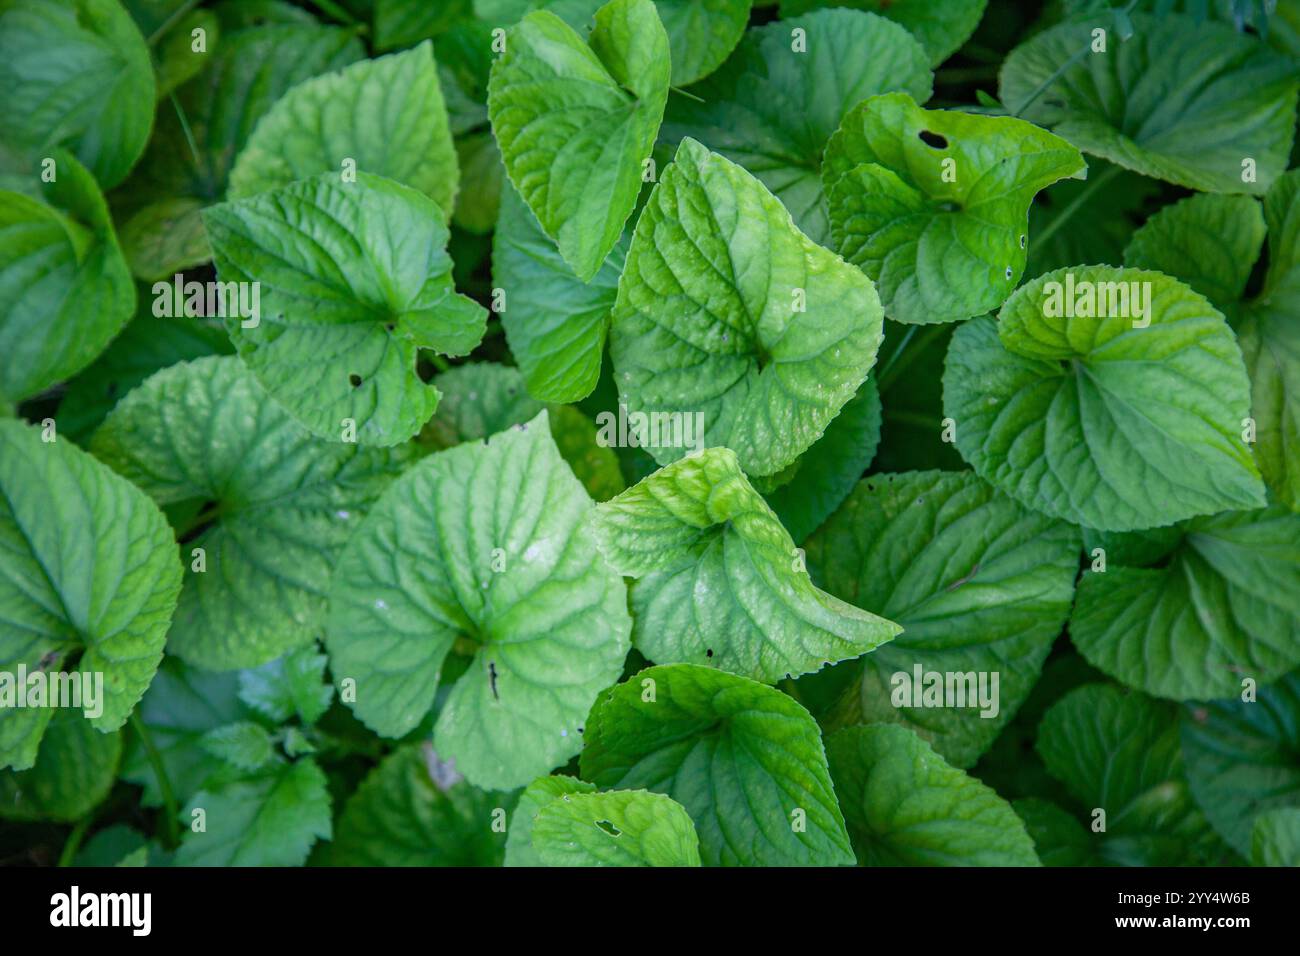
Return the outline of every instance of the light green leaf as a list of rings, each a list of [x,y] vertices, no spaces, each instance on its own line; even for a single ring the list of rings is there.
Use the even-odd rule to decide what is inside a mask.
[[[565,794],[590,793],[596,790],[595,786],[574,777],[556,775],[538,778],[523,791],[511,816],[507,835],[504,866],[519,867],[534,867],[544,865],[532,842],[532,834],[534,823],[540,810]]]
[[[65,151],[53,151],[55,181],[40,185],[44,200],[14,192],[0,192],[0,400],[14,402],[34,395],[83,369],[110,343],[130,318],[135,306],[135,292],[102,195],[89,172]]]
[[[704,865],[800,866],[853,864],[854,859],[829,774],[820,734],[810,714],[790,698],[769,686],[713,669],[687,664],[651,667],[604,694],[592,709],[581,759],[582,776],[600,787],[649,790],[670,796],[684,807],[695,822]]]
[[[594,277],[621,234],[641,188],[643,162],[650,157],[670,86],[668,40],[651,0],[611,0],[597,11],[589,45],[570,27],[549,11],[532,12],[509,32],[506,50],[494,63],[489,84],[489,112],[508,175],[576,275],[585,282]]]
[[[634,643],[651,661],[707,665],[767,683],[820,669],[825,663],[859,657],[893,638],[901,630],[892,623],[839,600],[815,588],[804,569],[800,552],[773,512],[744,477],[731,450],[715,447],[668,465],[597,509],[593,527],[604,556],[619,573],[638,579],[631,590]]]
[[[851,666],[856,676],[821,720],[828,728],[870,723],[896,722],[916,732],[951,764],[971,767],[1013,716],[1036,682],[1042,665],[1070,610],[1080,542],[1077,529],[1026,509],[969,473],[929,472],[875,475],[865,480],[807,544],[811,573],[834,596],[898,622],[904,630],[895,640]],[[937,700],[926,690],[939,680]]]
[[[78,710],[60,709],[47,716],[49,722],[34,765],[24,771],[0,770],[0,818],[22,821],[47,820],[58,822],[72,822],[87,814],[107,797],[116,776],[122,750],[121,732],[101,733]]]
[[[195,794],[181,815],[188,824],[197,808],[205,811],[206,832],[187,832],[175,858],[177,866],[301,866],[315,841],[331,837],[330,796],[325,775],[310,758],[291,763],[278,764],[251,777],[228,782]]]
[[[120,403],[94,436],[94,454],[140,486],[161,505],[201,501],[202,507],[177,531],[184,540],[185,584],[169,637],[169,649],[193,665],[217,670],[256,666],[309,643],[319,634],[328,579],[336,556],[364,512],[411,457],[409,449],[367,449],[314,439],[269,398],[238,359],[223,355],[179,364],[155,374]]]
[[[738,166],[689,139],[683,142],[639,219],[620,284],[613,316],[611,350],[620,396],[642,445],[663,465],[687,452],[682,436],[655,434],[673,430],[648,426],[670,417],[692,425],[695,445],[726,445],[735,451],[745,473],[765,477],[785,468],[816,442],[867,377],[882,338],[882,311],[873,285],[859,272],[797,230],[785,209],[761,183]]]
[[[827,10],[749,30],[729,59],[711,77],[691,89],[692,97],[672,96],[664,126],[664,138],[673,143],[687,136],[701,141],[751,172],[786,205],[799,229],[816,242],[828,242],[830,234],[820,172],[823,151],[829,138],[852,107],[868,96],[902,90],[921,103],[929,99],[933,81],[924,49],[900,26],[874,14],[848,10]]]
[[[1084,151],[1146,175],[1207,192],[1263,193],[1286,167],[1296,121],[1297,79],[1293,64],[1250,36],[1240,35],[1227,26],[1180,17],[1133,14],[1133,37],[1123,41],[1114,32],[1107,37],[1105,50],[1095,52],[1094,23],[1065,23],[1045,30],[1011,52],[1000,69],[1000,99],[1012,113],[1051,128]],[[1248,160],[1253,177],[1244,176]]]
[[[1253,700],[1232,699],[1227,701],[1187,705],[1182,714],[1182,743],[1193,794],[1213,826],[1229,845],[1245,856],[1250,856],[1253,821],[1261,814],[1275,809],[1300,807],[1300,688],[1300,672],[1294,672],[1273,684],[1257,688]]]
[[[161,659],[168,626],[176,606],[181,573],[165,518],[142,492],[66,440],[42,441],[42,430],[13,419],[0,419],[0,553],[6,555],[0,569],[0,673],[75,671],[103,677],[92,723],[98,732],[119,729],[148,687]],[[31,768],[50,714],[48,708],[0,708],[0,767]]]
[[[1075,645],[1093,665],[1126,684],[1157,696],[1178,699],[1230,697],[1240,691],[1243,674],[1263,684],[1300,665],[1300,516],[1278,505],[1255,512],[1233,512],[1186,522],[1178,546],[1155,568],[1123,567],[1109,562],[1104,572],[1084,572],[1069,629]]]
[[[944,410],[955,423],[957,449],[982,477],[1033,509],[1099,530],[1135,530],[1229,509],[1261,507],[1265,502],[1263,485],[1241,433],[1248,413],[1249,385],[1235,339],[1223,316],[1197,292],[1160,273],[1089,265],[1047,273],[1015,291],[996,322],[985,317],[962,324],[953,337],[944,374]],[[1100,316],[1062,314],[1061,305],[1079,307],[1093,301]]]
[[[503,189],[501,209],[493,242],[493,286],[503,290],[506,296],[501,318],[512,355],[518,360],[530,394],[541,401],[570,402],[585,398],[597,386],[607,334],[630,238],[626,234],[611,251],[596,274],[585,284],[577,278],[513,187]]]
[[[152,127],[155,85],[149,52],[138,29],[117,0],[8,0],[0,12],[0,80],[5,116],[0,145],[34,155],[47,155],[51,147],[66,146],[93,174],[105,190],[120,183],[143,152]]]
[[[457,356],[469,353],[484,336],[486,310],[454,290],[451,259],[444,250],[449,234],[441,208],[421,193],[381,177],[359,172],[356,183],[341,183],[331,173],[203,212],[221,282],[260,283],[261,316],[255,327],[236,314],[226,317],[227,329],[242,358],[270,393],[315,434],[338,442],[348,419],[354,423],[356,440],[364,444],[393,445],[412,437],[434,412],[439,394],[417,374],[416,359],[420,348]]]
[[[387,492],[351,540],[334,577],[326,639],[334,678],[355,680],[357,717],[382,736],[399,737],[416,727],[432,705],[448,653],[474,658],[441,709],[434,732],[434,745],[471,782],[484,787],[516,787],[565,762],[580,749],[582,721],[598,692],[618,679],[629,645],[630,623],[623,580],[601,560],[584,520],[592,501],[558,454],[545,415],[479,443],[461,445],[425,458]]]
[[[612,866],[687,867],[700,865],[699,842],[691,818],[682,806],[665,795],[639,790],[565,794],[540,808],[532,825],[532,847],[544,866]]]
[[[826,738],[827,758],[860,864],[867,866],[1038,866],[1039,862],[1023,823],[1004,800],[978,780],[948,765],[926,742],[902,726],[876,725],[846,728]]]
[[[1015,288],[1025,270],[1028,242],[1028,211],[1036,193],[1060,179],[1081,176],[1087,169],[1079,152],[1066,141],[1022,120],[920,108],[904,92],[869,98],[851,110],[827,146],[822,174],[828,200],[832,234],[839,252],[876,282],[888,317],[901,322],[919,324],[963,320],[998,307]]]
[[[203,319],[161,318],[153,316],[146,298],[134,318],[98,359],[69,383],[57,410],[59,433],[79,442],[86,440],[119,400],[156,371],[182,361],[214,354],[228,354],[234,350],[223,330]]]
[[[1253,828],[1251,858],[1254,865],[1277,867],[1300,867],[1300,807],[1288,807],[1267,811],[1256,817]]]
[[[458,166],[431,43],[425,42],[411,50],[353,64],[339,71],[309,79],[289,90],[261,119],[230,171],[229,197],[237,200],[326,173],[345,183],[349,172],[364,171],[405,184],[433,199],[449,217],[453,208],[458,182]]]
[[[865,10],[883,15],[907,28],[927,50],[931,64],[937,66],[958,50],[976,29],[985,11],[987,0],[781,0],[781,17],[787,18],[799,15],[819,7],[836,6]]]
[[[1133,865],[1177,865],[1209,862],[1207,855],[1213,850],[1213,836],[1188,787],[1173,706],[1106,684],[1088,684],[1070,691],[1046,712],[1039,729],[1037,749],[1052,776],[1061,781],[1093,822],[1096,810],[1104,811],[1106,841],[1124,839],[1123,846],[1110,849],[1111,861]]]
[[[765,498],[795,542],[802,542],[828,518],[850,493],[871,462],[879,443],[881,423],[881,405],[874,379],[869,377],[827,427],[822,436],[791,467],[795,471],[790,481],[763,494]]]
[[[1300,238],[1300,170],[1279,177],[1265,198],[1262,215],[1259,204],[1248,197],[1197,195],[1163,208],[1135,236],[1125,254],[1125,262],[1178,277],[1208,297],[1233,322],[1252,385],[1251,403],[1255,431],[1255,456],[1265,479],[1283,504],[1300,511],[1300,457],[1293,452],[1300,444]],[[1244,292],[1265,237],[1266,224],[1269,243],[1268,268],[1261,292],[1245,301]]]
[[[241,671],[239,679],[239,697],[247,705],[276,723],[281,723],[296,716],[306,725],[314,724],[328,710],[335,689],[325,681],[326,655],[318,653],[314,645],[297,649],[276,660],[254,669]]]
[[[157,751],[176,799],[182,803],[188,801],[220,767],[220,762],[199,744],[206,732],[253,716],[237,698],[237,674],[201,671],[184,665],[175,657],[166,657],[141,703],[139,714],[150,740]],[[141,803],[148,807],[161,807],[164,801],[152,762],[138,735],[131,734],[122,767],[122,778],[143,788]]]
[[[204,734],[199,744],[211,755],[228,764],[241,770],[256,770],[271,762],[275,755],[275,745],[268,731],[259,724],[251,721],[243,721],[210,730]]]
[[[509,809],[512,798],[507,794],[482,791],[467,784],[441,764],[428,743],[403,747],[390,754],[369,774],[343,809],[333,844],[326,851],[326,862],[336,866],[501,866],[506,838],[495,825],[497,816]]]

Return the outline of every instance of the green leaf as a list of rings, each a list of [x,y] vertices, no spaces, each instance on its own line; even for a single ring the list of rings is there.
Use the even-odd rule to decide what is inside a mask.
[[[1300,806],[1276,809],[1262,813],[1255,819],[1252,835],[1251,859],[1255,866],[1300,867]]]
[[[1012,806],[1018,816],[1024,821],[1025,827],[1034,843],[1035,852],[1045,867],[1102,865],[1102,861],[1096,855],[1104,850],[1107,841],[1096,841],[1091,838],[1088,830],[1066,810],[1042,798],[1033,797],[1013,801]]]
[[[512,354],[518,362],[530,395],[542,401],[571,402],[587,397],[595,387],[600,374],[607,333],[630,237],[625,235],[610,252],[593,278],[584,283],[577,278],[513,187],[503,190],[501,209],[493,242],[493,285],[506,294],[501,319]]]
[[[221,282],[260,283],[261,315],[256,325],[238,315],[227,315],[227,329],[240,354],[266,389],[314,434],[338,441],[350,419],[362,444],[393,445],[412,437],[434,412],[439,394],[417,374],[416,359],[420,348],[457,356],[469,353],[484,336],[486,310],[454,290],[445,216],[435,202],[407,187],[370,174],[357,173],[357,183],[341,183],[331,173],[203,212]]]
[[[212,10],[196,9],[186,14],[168,28],[154,48],[155,64],[156,97],[161,100],[174,90],[202,72],[210,63],[220,38],[220,18]],[[195,31],[202,31],[203,49],[195,49],[197,37]]]
[[[481,791],[464,782],[453,772],[449,775],[427,743],[402,747],[388,756],[369,774],[342,810],[333,844],[326,851],[326,862],[336,866],[501,866],[506,840],[495,820],[509,808],[511,799],[507,794]]]
[[[1233,321],[1252,384],[1251,405],[1256,431],[1254,452],[1263,476],[1282,503],[1300,511],[1300,458],[1290,451],[1300,445],[1300,181],[1300,170],[1279,177],[1265,198],[1262,215],[1259,204],[1248,197],[1196,195],[1160,210],[1134,237],[1124,256],[1127,263],[1158,270],[1183,280],[1208,298]],[[1266,225],[1269,242],[1268,267],[1261,292],[1246,300],[1246,286],[1265,239]]]
[[[532,12],[508,32],[506,52],[493,64],[489,88],[489,112],[508,176],[582,282],[592,279],[619,238],[641,188],[643,162],[649,159],[663,114],[669,86],[668,39],[651,0],[611,0],[597,11],[589,47],[573,29],[549,11]]]
[[[431,43],[425,42],[411,50],[353,64],[339,71],[309,79],[289,90],[261,119],[230,171],[229,195],[233,200],[248,197],[326,172],[345,183],[349,172],[364,171],[405,184],[434,200],[449,217],[453,208],[458,182],[458,166]]]
[[[3,92],[5,120],[0,146],[45,156],[52,147],[65,146],[90,170],[105,190],[121,182],[142,153],[152,128],[155,85],[150,56],[141,34],[117,0],[9,0],[0,11],[0,88]]]
[[[60,709],[51,715],[34,764],[27,770],[0,770],[0,818],[22,821],[45,820],[70,823],[86,815],[107,797],[116,776],[122,750],[121,732],[101,733],[78,710]]]
[[[560,454],[595,501],[605,501],[624,491],[625,487],[617,455],[607,442],[603,441],[600,433],[590,419],[574,406],[552,406],[548,412],[551,434]]]
[[[1173,706],[1106,684],[1088,684],[1070,691],[1048,710],[1040,726],[1037,749],[1051,774],[1063,783],[1090,822],[1102,822],[1096,811],[1104,811],[1105,842],[1118,841],[1109,851],[1110,861],[1132,865],[1181,865],[1205,862],[1214,842],[1207,821],[1192,799],[1185,771]]]
[[[272,401],[238,359],[227,355],[182,363],[157,373],[124,399],[96,432],[92,445],[96,455],[145,490],[158,504],[203,503],[193,518],[179,528],[186,567],[185,583],[169,637],[169,650],[196,666],[217,670],[257,666],[312,641],[320,631],[327,584],[337,554],[366,509],[412,456],[407,449],[362,449],[352,444],[324,442],[311,436]],[[158,553],[175,553],[169,545]]]
[[[748,170],[785,204],[800,230],[816,242],[828,242],[830,234],[820,172],[823,149],[851,107],[871,95],[903,90],[920,103],[930,99],[932,79],[925,50],[900,26],[876,15],[848,10],[827,10],[749,30],[731,57],[711,77],[691,89],[692,97],[672,97],[664,126],[664,139],[674,143],[685,137],[696,138]]]
[[[103,678],[91,722],[99,732],[119,729],[144,693],[157,669],[177,599],[181,574],[164,517],[142,492],[66,440],[43,441],[41,430],[12,419],[0,419],[0,552],[6,555],[0,577],[0,673],[74,671]],[[0,767],[30,768],[51,713],[47,708],[0,708]]]
[[[157,128],[144,157],[123,191],[155,201],[162,197],[195,197],[206,204],[224,197],[231,168],[260,121],[287,91],[311,77],[337,70],[364,57],[364,49],[352,30],[317,24],[308,16],[299,21],[260,22],[256,25],[227,24],[207,69],[175,92],[198,150],[197,157],[190,148],[176,109],[165,101],[158,112]]]
[[[1192,289],[1160,273],[1089,265],[1047,273],[1015,291],[996,322],[985,317],[962,324],[953,337],[944,374],[944,410],[954,423],[958,450],[982,477],[1033,509],[1099,530],[1135,530],[1225,510],[1260,507],[1265,503],[1263,486],[1241,432],[1248,413],[1249,385],[1234,337],[1222,315]],[[1062,302],[1085,315],[1064,316]]]
[[[146,283],[169,279],[177,273],[206,263],[213,258],[201,217],[202,201],[189,197],[163,199],[141,208],[122,224],[119,240],[132,275]]]
[[[828,200],[832,234],[839,252],[877,283],[887,316],[901,322],[919,324],[963,320],[998,307],[1015,288],[1025,268],[1028,243],[1028,211],[1036,193],[1062,178],[1081,176],[1087,169],[1079,152],[1066,141],[1022,120],[920,108],[904,92],[869,98],[851,110],[827,146],[822,174]]]
[[[249,718],[251,714],[237,698],[238,675],[234,672],[218,673],[203,671],[183,665],[177,658],[167,657],[141,702],[139,714],[150,740],[157,751],[176,799],[182,803],[188,801],[220,767],[220,761],[201,746],[201,740],[208,731]],[[149,808],[163,806],[164,799],[153,765],[138,736],[132,733],[129,738],[122,769],[122,778],[143,788],[141,803]]]
[[[523,379],[518,369],[489,362],[470,362],[450,369],[436,377],[435,382],[443,394],[435,415],[422,432],[421,439],[439,450],[460,444],[481,441],[496,433],[531,420],[545,407],[530,397],[524,387]]]
[[[696,445],[726,445],[735,451],[746,474],[766,476],[785,468],[816,442],[867,377],[881,340],[882,312],[874,287],[860,272],[800,233],[774,195],[742,168],[689,139],[683,142],[639,219],[620,284],[613,316],[611,352],[621,397],[641,444],[663,465],[687,452],[682,436],[655,434],[669,429],[648,426],[671,416],[691,425]]]
[[[461,188],[457,196],[453,218],[454,224],[471,233],[482,235],[490,233],[497,225],[505,175],[500,153],[489,131],[471,133],[456,140],[457,160],[460,166]]]
[[[689,812],[699,834],[701,859],[705,865],[850,865],[855,861],[831,780],[819,731],[810,714],[790,698],[769,686],[713,669],[687,664],[652,667],[605,693],[591,710],[581,762],[582,777],[604,788],[645,789],[671,796]]]
[[[135,306],[135,292],[103,198],[90,173],[65,151],[55,150],[52,157],[55,182],[40,184],[44,200],[13,192],[0,193],[0,400],[15,402],[36,394],[83,369],[109,344],[130,318]]]
[[[781,0],[781,17],[787,18],[803,14],[818,7],[837,6],[865,10],[883,15],[905,27],[926,48],[931,65],[937,66],[958,50],[976,29],[985,11],[987,0]]]
[[[1016,712],[1036,682],[1043,663],[1071,608],[1080,542],[1077,529],[1024,508],[968,472],[925,472],[875,475],[860,483],[842,506],[806,544],[813,576],[834,596],[898,622],[903,631],[897,638],[851,666],[855,676],[820,721],[829,728],[871,723],[898,723],[916,732],[947,761],[961,768],[972,766]]]
[[[925,741],[901,726],[877,725],[847,728],[829,736],[826,745],[828,761],[859,862],[866,866],[1036,866],[1040,864],[1024,825],[1008,803],[980,781],[947,764]]]
[[[183,811],[182,820],[190,824],[196,809],[204,810],[206,831],[187,833],[175,857],[177,866],[301,866],[315,841],[331,837],[330,796],[325,775],[310,758],[278,765],[250,777],[225,783],[196,794]]]
[[[1051,128],[1086,152],[1140,173],[1206,192],[1263,193],[1286,167],[1296,120],[1297,81],[1293,64],[1258,41],[1222,25],[1175,16],[1134,15],[1132,39],[1107,36],[1105,52],[1094,52],[1093,23],[1065,23],[1043,31],[1011,52],[1000,69],[1000,98],[1012,113]],[[1253,176],[1245,176],[1248,159]]]
[[[69,383],[57,410],[59,432],[79,442],[86,440],[120,399],[155,372],[176,363],[213,354],[228,354],[234,350],[223,330],[200,319],[193,320],[155,317],[149,308],[140,308],[133,319],[98,359]]]
[[[567,794],[595,792],[595,786],[577,778],[566,776],[545,776],[533,781],[522,793],[512,814],[507,834],[504,866],[519,867],[535,867],[544,865],[532,842],[532,835],[534,823],[540,810],[562,796]]]
[[[823,435],[794,464],[795,473],[791,481],[764,494],[765,499],[795,542],[802,542],[826,520],[845,499],[870,464],[878,446],[881,424],[881,405],[874,379],[869,377],[827,427]]]
[[[444,661],[451,651],[473,659],[443,705],[434,730],[434,745],[471,782],[484,787],[516,787],[565,762],[581,748],[581,723],[598,692],[618,678],[627,652],[630,628],[622,579],[601,560],[584,520],[592,501],[558,454],[543,414],[482,443],[460,445],[422,460],[386,493],[352,538],[334,578],[326,639],[335,681],[355,680],[355,715],[379,734],[396,738],[415,728],[433,705]]]
[[[200,744],[207,752],[222,761],[241,770],[257,770],[275,759],[275,745],[268,731],[259,724],[251,721],[243,721],[213,729],[202,736]]]
[[[664,663],[705,664],[768,683],[819,669],[825,663],[859,657],[895,637],[899,627],[816,589],[803,568],[802,556],[768,505],[747,481],[730,449],[713,448],[668,465],[597,509],[593,525],[599,545],[609,563],[621,574],[638,579],[631,589],[634,644],[650,659]]]
[[[1157,696],[1178,699],[1230,697],[1241,690],[1243,676],[1265,684],[1300,665],[1300,516],[1278,505],[1258,511],[1226,513],[1185,523],[1178,546],[1155,569],[1107,565],[1105,572],[1084,572],[1069,629],[1075,645],[1093,665],[1126,684]]]
[[[385,51],[410,46],[443,33],[454,26],[456,22],[472,15],[472,0],[443,0],[437,3],[430,3],[425,0],[374,0],[374,29],[376,50]]]
[[[276,723],[282,723],[296,716],[306,725],[312,725],[323,716],[333,698],[334,688],[325,681],[326,656],[317,652],[314,645],[297,649],[260,667],[239,672],[239,697],[247,705]]]
[[[669,39],[671,68],[671,82],[674,87],[686,86],[714,72],[723,62],[741,40],[749,21],[751,0],[656,0],[656,6]]]
[[[1250,856],[1253,821],[1261,814],[1275,809],[1300,807],[1300,678],[1300,672],[1295,672],[1273,684],[1256,689],[1253,700],[1234,699],[1186,706],[1183,712],[1182,741],[1192,792],[1217,832],[1239,853]]]
[[[540,808],[532,825],[532,847],[544,866],[614,866],[687,867],[700,865],[699,842],[691,818],[682,806],[665,795],[639,790],[599,793],[564,794]]]

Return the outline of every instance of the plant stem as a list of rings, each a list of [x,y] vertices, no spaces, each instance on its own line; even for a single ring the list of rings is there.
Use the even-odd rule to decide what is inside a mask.
[[[1112,165],[1085,186],[1073,200],[1044,228],[1040,234],[1034,237],[1034,242],[1045,243],[1070,220],[1073,216],[1101,187],[1119,174],[1122,168],[1116,165]]]
[[[67,867],[71,865],[86,833],[93,822],[93,814],[88,814],[76,824],[66,840],[57,864],[58,867]]]
[[[202,169],[202,163],[196,143],[187,117],[174,92],[170,91],[168,95],[176,113],[186,141],[191,152],[197,172]]]
[[[1092,40],[1063,63],[1030,93],[1028,98],[1013,111],[1009,114],[1014,117],[1020,117],[1027,108],[1031,105],[1067,71],[1074,65],[1090,54],[1092,46]],[[1136,6],[1138,0],[1131,0],[1120,13],[1125,16],[1131,13]]]
[[[944,333],[947,327],[947,322],[928,326],[916,337],[916,342],[905,357],[902,354],[905,346],[911,343],[913,329],[909,331],[909,335],[895,352],[877,379],[878,390],[882,395],[920,355],[926,346]]]
[[[323,12],[337,21],[350,25],[356,25],[358,21],[348,11],[332,0],[312,0],[315,6]]]
[[[200,0],[188,0],[164,20],[162,24],[147,38],[146,43],[148,47],[153,47],[157,41],[169,31],[173,25],[197,6]]]
[[[958,85],[985,80],[993,80],[997,78],[998,70],[996,66],[974,66],[942,69],[935,72],[935,85]]]
[[[153,742],[151,736],[137,710],[130,716],[130,722],[140,739],[155,775],[163,802],[169,848],[173,848],[180,843],[179,818],[179,808],[168,776],[160,754]]]

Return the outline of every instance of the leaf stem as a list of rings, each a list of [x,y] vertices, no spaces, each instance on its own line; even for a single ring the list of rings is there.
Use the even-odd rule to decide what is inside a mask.
[[[153,47],[159,39],[167,33],[179,20],[185,16],[199,4],[200,0],[187,0],[164,20],[159,26],[146,40],[147,46]]]
[[[169,98],[175,110],[185,138],[195,163],[196,172],[202,171],[202,163],[196,143],[187,117],[174,91],[169,91]]]
[[[1064,62],[1030,93],[1029,97],[1009,114],[1014,117],[1020,117],[1027,108],[1031,105],[1068,70],[1091,53],[1092,43],[1091,38],[1088,43]],[[1126,7],[1116,13],[1117,17],[1125,17],[1133,11],[1137,4],[1137,0],[1130,0]]]
[[[905,346],[909,345],[912,337],[911,333],[894,353],[886,367],[877,380],[878,391],[882,394],[897,381],[901,375],[919,356],[927,345],[943,334],[947,330],[948,322],[926,326],[916,337],[916,342],[906,356],[901,356]]]
[[[137,709],[130,717],[131,724],[141,741],[156,778],[163,802],[169,848],[173,848],[180,844],[179,819],[179,807],[161,756],[153,742],[150,734]]]
[[[71,865],[87,831],[93,822],[93,813],[88,813],[73,828],[66,840],[57,863],[57,867],[67,867]]]
[[[1121,172],[1122,166],[1112,165],[1094,179],[1087,183],[1074,199],[1045,227],[1039,235],[1032,238],[1034,242],[1046,244],[1098,190]]]
[[[330,0],[312,0],[313,4],[326,14],[338,21],[350,25],[356,25],[359,23],[354,16],[338,4]]]

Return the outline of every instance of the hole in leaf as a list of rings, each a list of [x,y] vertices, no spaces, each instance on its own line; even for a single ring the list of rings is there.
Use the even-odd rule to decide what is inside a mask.
[[[352,372],[349,376],[349,381],[352,387],[355,388],[359,387],[362,383],[362,377],[358,374]]]
[[[395,323],[390,322],[385,324],[385,330],[390,333],[395,332]]]
[[[597,820],[594,825],[607,834],[614,837],[621,836],[621,832],[610,820]]]
[[[714,653],[712,648],[706,649],[706,658],[712,658]]]
[[[942,150],[947,148],[949,144],[946,137],[928,130],[923,130],[918,133],[919,138],[927,145],[933,148]]]

